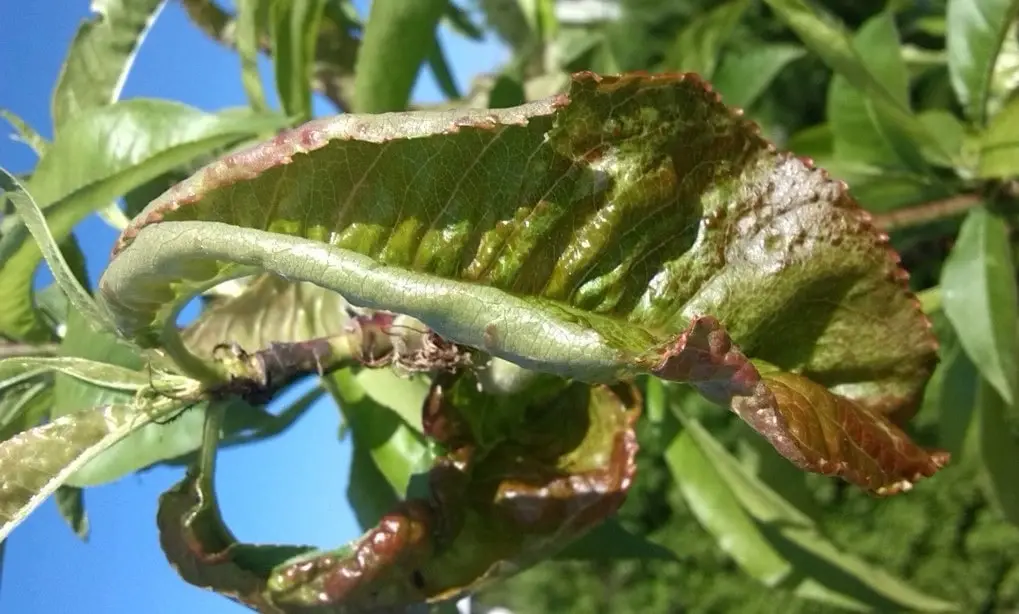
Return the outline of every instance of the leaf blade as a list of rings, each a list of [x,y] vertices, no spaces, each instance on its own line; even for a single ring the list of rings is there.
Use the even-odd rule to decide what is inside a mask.
[[[987,115],[987,103],[994,66],[1008,28],[1019,14],[1019,0],[948,0],[946,11],[947,30],[946,35],[950,81],[968,116],[979,125],[984,125]]]

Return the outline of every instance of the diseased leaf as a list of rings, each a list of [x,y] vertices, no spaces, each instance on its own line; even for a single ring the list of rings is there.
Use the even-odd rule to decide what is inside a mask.
[[[801,46],[786,44],[769,44],[754,47],[751,51],[741,53],[731,52],[723,55],[720,65],[712,80],[713,87],[723,96],[723,101],[728,105],[745,109],[751,107],[786,66],[804,56],[804,50]]]
[[[695,319],[687,331],[681,334],[655,374],[669,380],[690,382],[708,399],[727,406],[770,442],[779,453],[804,470],[841,477],[878,495],[887,495],[910,489],[917,480],[931,476],[949,460],[944,451],[922,449],[884,415],[848,398],[834,394],[822,386],[800,375],[781,371],[769,365],[755,364],[745,357],[713,317]]]
[[[12,137],[23,142],[33,150],[38,155],[43,155],[49,143],[36,131],[19,117],[13,113],[4,109],[0,109],[0,116],[10,123],[17,133],[17,137]]]
[[[16,179],[4,169],[0,168],[0,194],[13,204],[21,220],[29,230],[51,270],[56,283],[67,297],[71,307],[82,315],[86,324],[91,327],[110,329],[114,326],[107,313],[101,311],[90,294],[80,283],[70,268],[48,227],[42,212],[32,197]]]
[[[981,373],[994,387],[1009,406],[1016,400],[1019,359],[1017,355],[1019,304],[1013,261],[1006,222],[981,206],[968,212],[955,245],[944,264],[941,282],[944,312],[957,332],[959,342]]]
[[[52,143],[36,167],[28,188],[45,214],[51,233],[58,242],[67,237],[75,225],[90,212],[106,205],[127,191],[205,152],[282,125],[279,117],[254,115],[248,112],[225,112],[217,115],[205,113],[175,102],[134,99],[87,112],[63,127],[59,138]],[[32,306],[32,277],[40,258],[39,248],[23,225],[16,225],[0,239],[0,284],[5,290],[0,296],[0,334],[16,339],[30,341],[47,340],[49,333]]]
[[[685,25],[667,53],[663,68],[676,71],[697,73],[706,80],[712,80],[723,47],[732,35],[738,23],[750,4],[749,0],[729,0],[702,14]]]
[[[0,441],[6,440],[15,434],[32,428],[40,424],[48,414],[53,402],[52,384],[44,378],[37,377],[3,390],[4,394],[0,398]]]
[[[1005,106],[998,114],[993,117],[988,126],[977,139],[978,156],[977,175],[983,178],[1007,178],[1019,176],[1019,99],[1015,99]]]
[[[983,125],[987,118],[987,103],[995,62],[1007,31],[1019,14],[1019,0],[948,0],[946,9],[948,65],[952,85],[969,118],[979,125]]]
[[[74,533],[83,541],[87,541],[90,533],[90,525],[84,507],[84,493],[82,489],[66,486],[60,486],[54,494],[59,513]]]
[[[110,104],[117,100],[138,49],[148,30],[163,7],[165,0],[108,0],[91,4],[95,15],[81,25],[75,35],[53,92],[51,112],[55,135],[59,136],[63,126],[85,111]]]
[[[601,78],[584,72],[575,77],[570,94],[512,109],[367,116],[347,115],[312,122],[276,140],[214,163],[154,201],[121,237],[99,291],[127,336],[154,345],[188,298],[220,280],[265,270],[293,281],[308,281],[339,292],[354,305],[412,315],[445,338],[531,369],[597,383],[658,370],[693,317],[710,313],[717,317],[748,355],[810,378],[867,409],[909,418],[934,361],[934,341],[893,254],[842,187],[789,154],[776,154],[749,123],[731,113],[694,77],[632,75]]]
[[[436,27],[448,4],[448,0],[418,0],[411,2],[400,0],[373,0],[356,62],[353,101],[354,110],[361,113],[374,113],[403,110],[406,106],[421,65],[425,61],[433,47]]]
[[[163,403],[146,410],[124,405],[108,406],[59,418],[48,423],[17,434],[0,444],[0,540],[6,539],[10,532],[74,473],[85,464],[132,432],[173,410],[173,404]]]
[[[878,166],[902,167],[922,173],[926,168],[917,143],[904,129],[887,103],[863,90],[857,89],[846,77],[836,74],[831,83],[828,98],[828,116],[834,132],[836,156],[848,160],[854,160]],[[893,13],[883,11],[863,24],[853,38],[853,48],[872,76],[895,100],[896,105],[909,110],[909,74],[899,51],[901,43]]]
[[[316,45],[320,25],[326,0],[289,0],[285,2],[271,2],[272,36],[277,91],[282,105],[287,115],[299,121],[308,121],[312,116],[311,81],[313,74]]]
[[[282,609],[331,605],[337,613],[395,609],[422,601],[443,602],[490,580],[526,567],[588,531],[617,509],[633,477],[636,441],[632,426],[639,401],[626,386],[611,388],[561,383],[498,399],[478,393],[476,379],[453,377],[438,380],[425,406],[425,431],[448,449],[429,472],[430,499],[410,499],[393,510],[373,529],[343,552],[319,554],[275,569],[268,582],[268,594]],[[480,419],[493,413],[517,426],[503,431],[503,440],[485,442]]]

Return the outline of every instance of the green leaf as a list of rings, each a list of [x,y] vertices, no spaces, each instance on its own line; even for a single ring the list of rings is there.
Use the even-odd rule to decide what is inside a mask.
[[[979,159],[977,165],[977,175],[982,178],[1010,178],[1019,176],[1019,98],[1010,102],[996,115],[991,120],[988,126],[977,138],[977,144]]]
[[[16,179],[4,169],[0,168],[0,191],[14,206],[21,220],[30,231],[49,267],[58,286],[67,297],[72,309],[82,314],[87,325],[96,328],[112,329],[114,325],[108,314],[100,310],[93,298],[81,285],[69,266],[48,227],[42,212],[32,197]]]
[[[935,152],[937,161],[951,160],[951,152],[942,152],[939,145],[900,98],[885,85],[870,70],[867,63],[854,46],[851,36],[834,17],[818,8],[814,8],[804,0],[764,0],[775,12],[802,40],[806,47],[816,54],[837,74],[843,77],[850,85],[864,93],[875,105],[879,105],[900,130],[915,142]],[[896,48],[893,62],[901,62],[901,56]],[[881,59],[881,63],[889,61],[886,57]]]
[[[706,530],[714,536],[722,550],[734,560],[744,572],[767,586],[774,587],[792,572],[790,564],[768,541],[757,527],[755,521],[742,507],[739,501],[729,488],[720,488],[722,478],[712,462],[707,458],[689,431],[684,431],[675,438],[666,451],[665,458],[677,485],[692,513]]]
[[[262,0],[236,0],[237,50],[241,61],[243,85],[250,107],[258,112],[264,112],[269,110],[269,106],[266,101],[263,84],[258,65],[258,52],[260,17],[264,19],[263,12],[269,10],[270,4]]]
[[[751,107],[786,66],[804,56],[804,49],[798,45],[782,44],[757,45],[748,51],[727,53],[722,56],[721,64],[712,79],[712,84],[728,105],[745,109]]]
[[[512,109],[392,115],[376,118],[349,115],[314,122],[282,138],[211,165],[153,202],[122,236],[100,285],[100,295],[125,333],[145,346],[164,344],[177,334],[176,313],[191,297],[220,281],[261,271],[335,290],[355,305],[414,316],[444,339],[481,350],[524,368],[597,383],[651,373],[723,392],[743,417],[764,415],[747,409],[756,402],[795,421],[816,420],[825,428],[859,420],[865,426],[832,451],[813,435],[782,452],[809,470],[839,473],[871,489],[890,493],[935,470],[945,459],[916,447],[884,418],[909,419],[934,364],[934,340],[893,255],[840,185],[789,154],[778,154],[695,77],[633,75],[599,78],[588,73],[576,76],[570,94]],[[781,374],[782,393],[748,390],[708,352],[687,342],[701,334],[747,348],[753,358],[814,379]],[[811,405],[797,404],[798,393],[809,393]],[[746,377],[768,378],[751,367]]]
[[[719,491],[722,484],[738,500],[743,510],[753,518],[758,534],[758,548],[762,538],[788,563],[791,572],[775,579],[777,586],[790,589],[799,596],[862,611],[914,611],[933,612],[956,611],[958,606],[919,592],[900,580],[835,547],[809,518],[759,481],[752,478],[739,464],[698,422],[677,412],[684,425],[682,436],[689,436],[689,456],[700,453],[700,466],[714,478],[711,489]],[[748,524],[740,523],[731,526],[742,530],[725,533],[726,537],[747,540]],[[709,495],[701,490],[701,496]]]
[[[642,536],[629,531],[617,519],[611,518],[591,529],[588,533],[568,545],[553,557],[557,560],[614,561],[631,559],[644,560],[677,561],[678,557],[673,551]]]
[[[28,378],[18,384],[5,388],[4,393],[0,398],[0,441],[8,439],[15,434],[32,428],[40,424],[50,411],[53,401],[53,391],[51,382],[36,375],[32,378]]]
[[[440,39],[436,37],[431,51],[428,57],[428,62],[440,90],[451,101],[459,100],[462,96],[455,79],[453,76]]]
[[[467,39],[480,42],[485,39],[485,34],[479,25],[475,24],[468,13],[453,2],[449,2],[442,19],[442,23],[448,26],[455,32]]]
[[[977,388],[976,404],[977,410],[975,415],[977,443],[975,447],[982,463],[982,471],[986,489],[990,499],[994,501],[1006,520],[1019,528],[1019,485],[1016,484],[1015,471],[1016,462],[1019,457],[1019,441],[1016,437],[1015,420],[1009,420],[1009,409],[995,389],[984,380],[980,378]]]
[[[952,335],[943,341],[944,357],[931,383],[928,394],[933,396],[937,405],[939,421],[939,445],[955,457],[961,457],[964,452],[964,445],[977,405],[976,399],[981,380],[980,374],[973,363],[959,344],[956,336]]]
[[[17,132],[18,139],[25,143],[38,155],[43,155],[49,143],[36,131],[19,117],[13,113],[4,109],[0,109],[0,116],[6,120],[14,127]]]
[[[902,167],[923,173],[926,168],[916,140],[907,132],[887,103],[864,90],[858,89],[844,76],[836,74],[831,83],[828,98],[828,114],[835,136],[835,153],[841,158],[879,166]],[[909,79],[907,67],[899,52],[901,42],[892,12],[883,11],[863,24],[853,39],[853,48],[873,78],[893,97],[898,107],[909,109]]]
[[[962,225],[955,245],[945,262],[941,280],[944,312],[957,332],[960,344],[982,374],[1010,406],[1015,402],[1019,364],[1017,349],[1019,309],[1014,268],[1006,221],[981,207],[971,210]]]
[[[663,68],[676,71],[697,73],[706,80],[712,80],[723,47],[728,42],[740,20],[751,3],[747,0],[728,0],[710,11],[702,14],[685,25],[667,53]]]
[[[987,117],[987,104],[995,63],[1007,31],[1019,14],[1019,0],[948,0],[946,15],[947,24],[946,43],[949,56],[948,67],[952,85],[969,118],[978,125],[986,124]]]
[[[44,371],[55,371],[96,386],[135,393],[150,384],[144,374],[129,370],[115,365],[72,356],[61,357],[15,357],[0,359],[0,380],[5,381],[9,378],[26,373],[38,373]]]
[[[318,35],[326,0],[290,0],[285,2],[272,2],[270,10],[273,54],[275,65],[276,86],[282,106],[288,116],[301,123],[312,118],[311,82],[313,74]]]
[[[38,163],[28,188],[45,214],[51,232],[58,242],[70,235],[74,226],[90,212],[105,206],[124,193],[206,152],[283,125],[280,116],[233,111],[209,114],[175,102],[134,99],[91,111],[63,126],[60,134]],[[31,304],[32,277],[41,255],[37,244],[30,240],[28,230],[22,225],[17,225],[0,239],[0,284],[6,289],[0,297],[0,334],[16,339],[34,341],[47,339],[49,333]]]
[[[135,57],[138,48],[166,0],[107,0],[93,3],[92,10],[98,14],[80,26],[73,40],[53,92],[51,113],[54,124],[54,133],[58,137],[66,124],[78,118],[83,112],[110,104],[117,100]]]
[[[358,54],[355,72],[353,103],[354,111],[366,113],[403,110],[407,104],[421,65],[427,58],[434,45],[436,27],[447,7],[449,0],[418,0],[411,2],[400,0],[374,0],[371,4],[370,13]]]
[[[18,434],[0,444],[0,473],[4,480],[4,487],[0,497],[0,540],[6,539],[10,532],[72,475],[84,465],[131,433],[172,410],[173,406],[164,403],[146,410],[123,405],[109,406],[58,418],[48,423]]]
[[[88,541],[90,527],[84,506],[84,493],[82,489],[66,486],[60,486],[54,494],[58,510],[61,516],[76,535],[84,541]]]

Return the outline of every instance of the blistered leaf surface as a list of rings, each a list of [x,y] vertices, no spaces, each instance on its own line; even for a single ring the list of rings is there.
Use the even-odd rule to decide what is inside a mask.
[[[502,110],[335,117],[310,123],[252,149],[214,162],[152,203],[123,234],[100,290],[125,332],[144,343],[158,343],[162,328],[188,296],[217,279],[263,270],[337,290],[354,304],[413,315],[445,337],[534,369],[595,381],[611,381],[653,368],[694,316],[715,315],[746,354],[801,374],[871,409],[909,416],[934,359],[934,339],[907,289],[897,259],[842,186],[793,156],[776,153],[751,124],[726,109],[701,81],[691,76],[635,74],[603,78],[584,72],[575,76],[569,95]]]

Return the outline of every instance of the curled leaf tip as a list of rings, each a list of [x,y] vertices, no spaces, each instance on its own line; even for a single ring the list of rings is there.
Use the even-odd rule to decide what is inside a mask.
[[[662,350],[662,360],[653,372],[664,379],[690,383],[710,400],[727,406],[763,436],[786,458],[804,470],[842,478],[878,495],[890,495],[909,490],[916,481],[933,475],[950,460],[946,451],[922,449],[883,414],[842,395],[837,394],[801,375],[782,371],[769,365],[754,365],[734,343],[716,318],[707,316],[694,319],[676,341]]]

